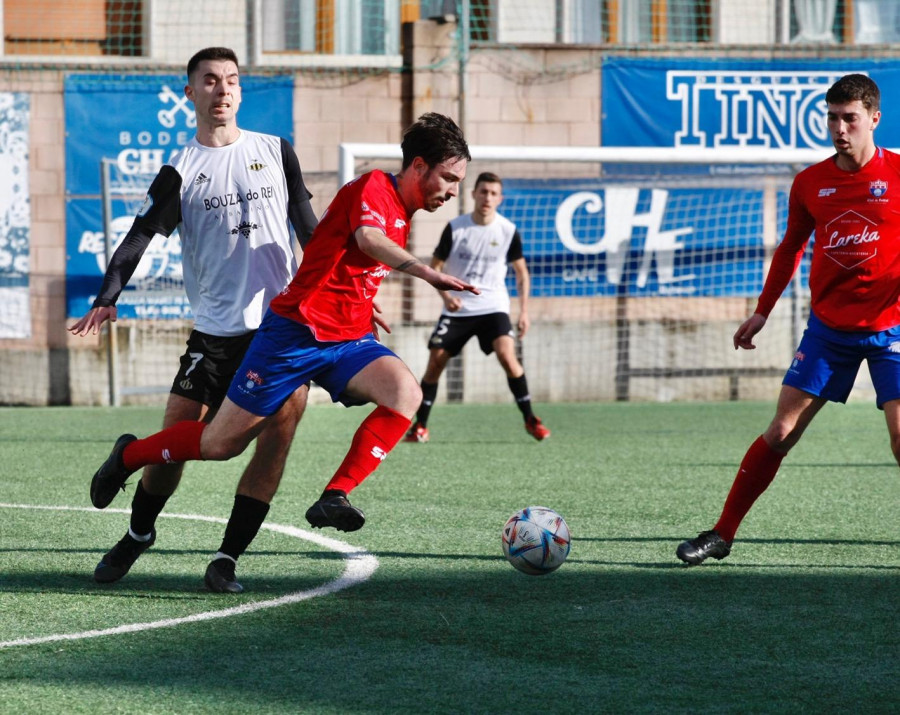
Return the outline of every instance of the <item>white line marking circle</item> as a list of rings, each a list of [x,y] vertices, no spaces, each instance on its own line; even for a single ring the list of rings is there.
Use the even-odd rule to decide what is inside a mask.
[[[140,623],[127,624],[111,628],[4,641],[0,641],[0,649],[53,642],[78,640],[103,636],[137,632],[240,615],[270,608],[279,607],[330,594],[359,584],[369,579],[379,565],[376,557],[362,548],[290,526],[268,523],[263,523],[262,528],[312,542],[325,548],[345,555],[346,563],[342,575],[337,579],[312,589],[290,593],[275,599],[254,602],[219,610],[204,612],[184,617]],[[65,511],[80,511],[96,513],[96,509],[83,507],[49,506],[0,503],[0,508]],[[161,517],[226,524],[227,519],[193,514],[160,514]],[[129,509],[106,509],[103,513],[131,514]]]

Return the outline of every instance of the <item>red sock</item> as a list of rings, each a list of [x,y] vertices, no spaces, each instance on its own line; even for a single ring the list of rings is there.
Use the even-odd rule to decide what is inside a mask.
[[[721,516],[714,528],[725,541],[732,542],[741,522],[757,499],[767,488],[773,480],[785,455],[772,449],[761,436],[751,446],[745,455],[726,500]]]
[[[191,421],[182,421],[149,437],[131,442],[122,453],[124,466],[132,471],[148,465],[183,462],[193,460],[200,460],[200,442],[202,433],[206,426],[205,422]]]
[[[392,409],[379,405],[362,423],[354,435],[349,452],[327,486],[326,490],[339,490],[348,494],[372,473],[404,435],[411,424],[411,420]]]

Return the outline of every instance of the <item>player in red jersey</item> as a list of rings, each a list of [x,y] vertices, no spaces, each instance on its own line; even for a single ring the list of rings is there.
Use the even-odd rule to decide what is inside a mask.
[[[346,496],[375,470],[407,430],[423,395],[416,378],[399,358],[379,342],[373,331],[373,300],[381,282],[391,269],[401,270],[442,290],[478,290],[469,283],[431,268],[405,250],[413,214],[420,209],[434,211],[456,195],[471,156],[459,127],[447,117],[429,112],[418,119],[402,136],[403,170],[395,176],[377,170],[364,175],[340,189],[307,243],[301,265],[290,285],[274,299],[244,357],[220,409],[211,423],[181,422],[143,440],[125,434],[118,439],[110,456],[93,477],[91,491],[108,503],[132,472],[148,464],[197,460],[226,460],[241,453],[295,390],[313,380],[331,394],[332,399],[348,406],[373,402],[376,406],[356,431],[348,454],[306,516],[311,526],[353,531],[364,526],[364,512],[350,504]]]
[[[894,456],[900,463],[900,156],[876,146],[873,136],[881,118],[880,92],[875,82],[863,74],[842,76],[826,93],[827,123],[836,155],[797,174],[791,189],[787,230],[776,251],[755,311],[737,330],[733,338],[734,348],[755,349],[754,338],[797,269],[811,233],[815,231],[810,277],[811,315],[797,351],[783,381],[774,419],[745,455],[716,525],[678,546],[676,556],[692,566],[710,557],[721,559],[729,555],[734,536],[743,518],[774,478],[783,458],[799,439],[818,411],[829,401],[846,402],[861,363],[866,359],[876,393],[878,407],[884,411]]]

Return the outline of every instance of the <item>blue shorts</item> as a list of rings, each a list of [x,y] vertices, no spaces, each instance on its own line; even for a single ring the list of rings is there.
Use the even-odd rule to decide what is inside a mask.
[[[855,381],[861,362],[866,359],[876,394],[877,405],[880,409],[886,402],[900,398],[900,326],[879,332],[863,331],[843,331],[830,328],[812,314],[793,360],[782,383],[834,402],[846,402]]]
[[[313,381],[330,393],[332,400],[348,406],[364,404],[364,400],[355,399],[343,393],[350,379],[370,363],[383,356],[396,356],[393,352],[378,342],[371,333],[357,340],[337,342],[321,342],[316,340],[308,327],[268,310],[236,373],[227,394],[228,398],[238,406],[256,415],[267,416],[274,414],[296,389]]]

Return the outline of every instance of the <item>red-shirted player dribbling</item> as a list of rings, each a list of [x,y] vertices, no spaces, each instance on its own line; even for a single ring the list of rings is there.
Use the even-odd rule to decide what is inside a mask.
[[[148,464],[197,460],[226,460],[241,453],[294,391],[313,380],[346,406],[370,403],[377,405],[357,429],[346,457],[305,517],[312,526],[354,531],[364,526],[364,512],[350,504],[346,496],[375,470],[408,429],[422,396],[417,379],[397,356],[379,342],[373,330],[373,300],[383,278],[396,268],[443,290],[478,291],[471,284],[427,266],[405,250],[413,214],[420,209],[434,211],[457,194],[471,156],[459,127],[447,117],[429,112],[405,131],[401,145],[403,157],[402,171],[396,176],[375,170],[341,188],[308,241],[300,267],[291,283],[272,302],[238,369],[222,406],[211,423],[182,422],[142,440],[126,434],[118,439],[108,459],[92,478],[91,500],[99,509],[107,506],[132,472]]]
[[[816,236],[810,273],[811,313],[805,333],[783,381],[774,420],[745,454],[717,524],[677,547],[676,556],[687,564],[698,565],[710,556],[719,560],[729,555],[735,534],[743,518],[774,478],[783,458],[799,439],[820,408],[828,401],[846,402],[862,360],[866,360],[876,392],[878,407],[884,411],[894,456],[900,463],[900,210],[900,156],[876,146],[873,134],[880,120],[880,90],[866,75],[853,74],[842,77],[826,92],[827,122],[836,155],[797,174],[791,190],[787,231],[775,254],[755,311],[737,330],[733,339],[735,348],[754,349],[753,340],[796,270],[813,230]]]

